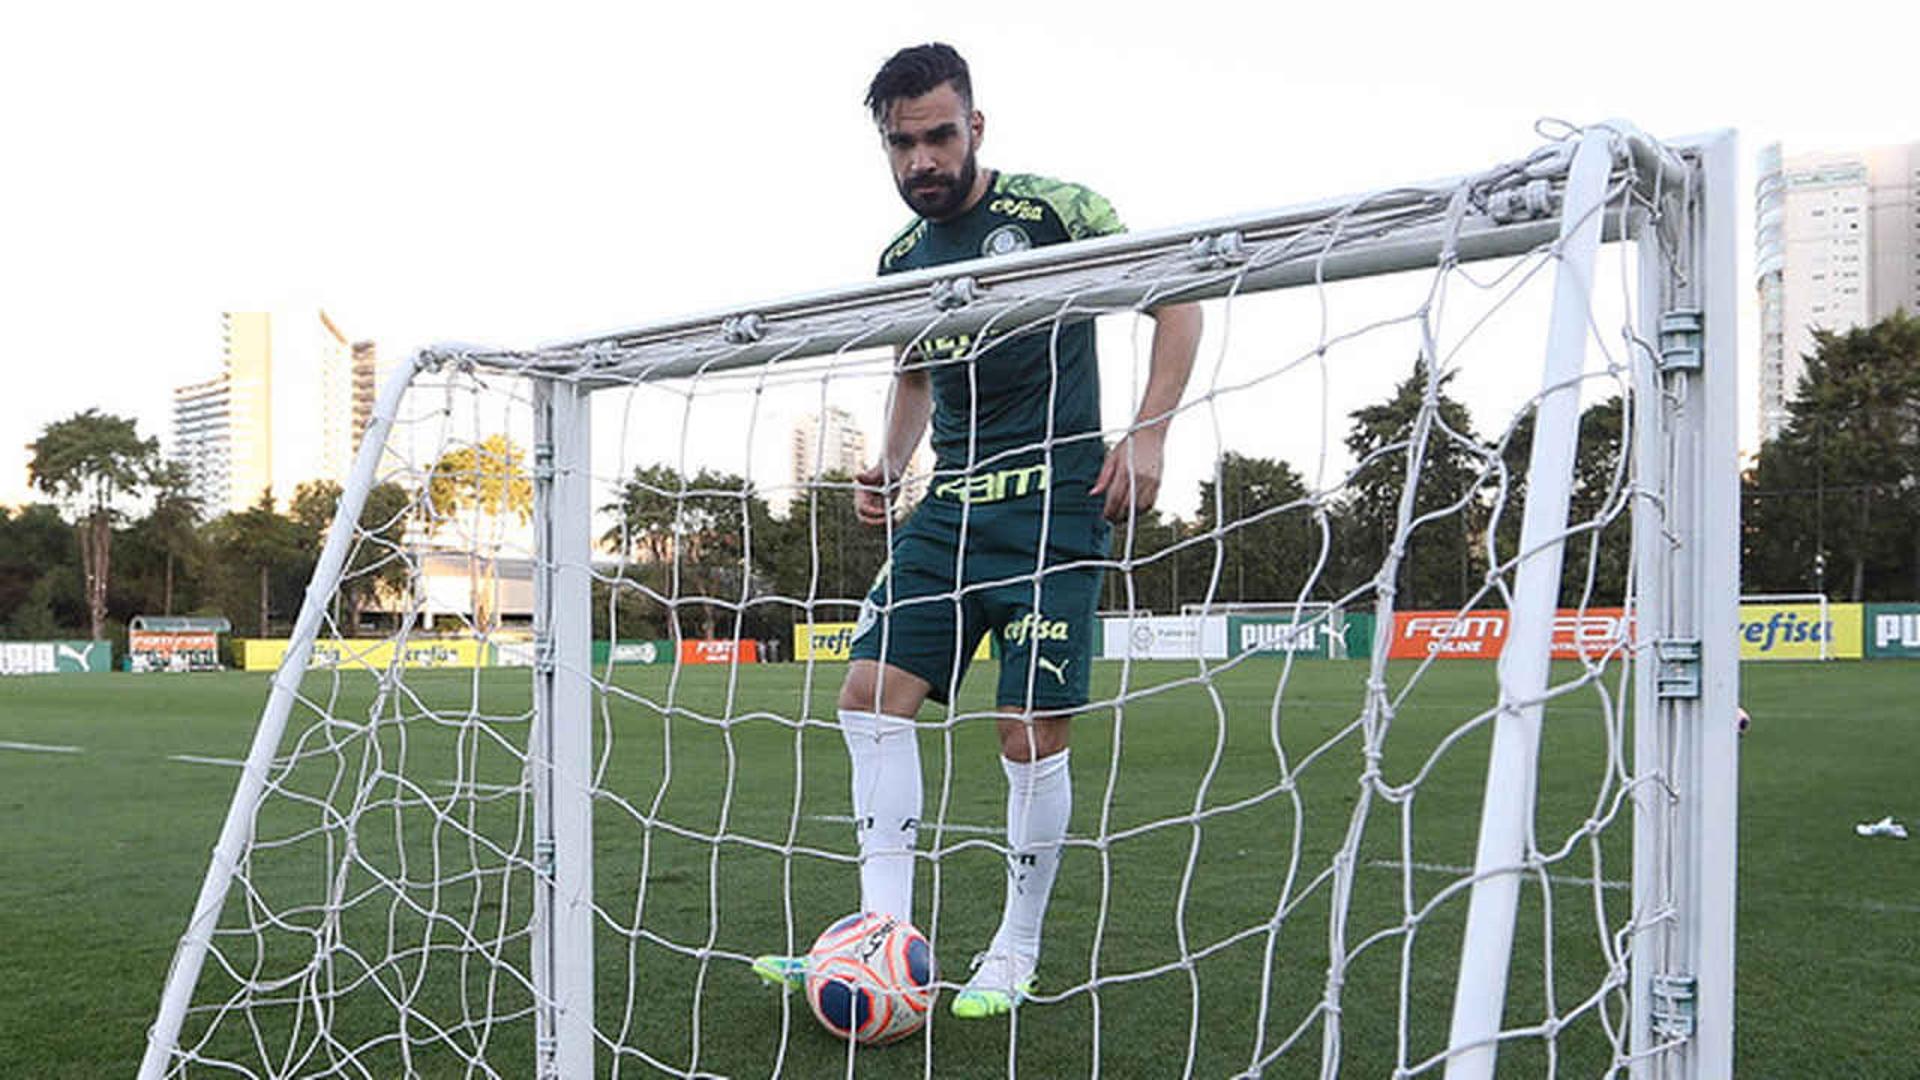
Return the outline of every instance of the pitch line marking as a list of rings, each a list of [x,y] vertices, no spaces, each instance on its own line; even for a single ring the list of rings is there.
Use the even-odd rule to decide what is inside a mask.
[[[5,741],[0,741],[0,750],[10,750],[23,752],[69,754],[79,754],[84,752],[81,747]]]
[[[1399,870],[1406,866],[1416,871],[1431,873],[1443,873],[1456,876],[1468,876],[1474,873],[1473,867],[1422,862],[1403,863],[1397,860],[1375,859],[1366,864],[1369,868],[1387,870]],[[1547,875],[1550,883],[1569,886],[1594,887],[1594,878],[1566,875]],[[1600,888],[1607,890],[1626,890],[1630,888],[1630,882],[1603,879],[1598,882]],[[1535,875],[1530,872],[1525,874],[1525,880],[1535,880]]]
[[[167,760],[182,763],[211,765],[238,768],[244,767],[244,761],[188,754],[168,755]]]

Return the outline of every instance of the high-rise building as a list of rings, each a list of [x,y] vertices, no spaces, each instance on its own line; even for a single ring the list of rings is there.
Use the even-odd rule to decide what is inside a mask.
[[[346,481],[360,430],[364,429],[355,398],[356,348],[324,311],[291,312],[224,312],[221,318],[221,372],[214,378],[175,388],[172,458],[186,469],[205,514],[211,517],[248,508],[270,490],[278,508],[288,507],[299,484],[317,480]],[[374,350],[367,343],[364,351],[371,365]]]
[[[1778,436],[1788,420],[1787,406],[1796,391],[1817,329],[1840,331],[1873,323],[1901,309],[1920,313],[1920,142],[1855,151],[1785,154],[1778,143],[1761,150],[1756,191],[1756,267],[1761,323],[1759,429],[1762,440]]]
[[[866,438],[850,411],[836,406],[826,406],[821,412],[804,414],[794,426],[792,437],[792,479],[797,490],[826,474],[854,475],[867,466]]]

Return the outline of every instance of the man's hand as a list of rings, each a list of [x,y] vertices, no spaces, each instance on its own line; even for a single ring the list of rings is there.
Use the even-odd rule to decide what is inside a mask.
[[[856,474],[855,505],[857,519],[864,524],[872,526],[881,526],[886,524],[890,518],[891,506],[897,487],[887,475],[882,463],[877,463]]]
[[[1154,507],[1162,475],[1165,425],[1137,430],[1124,438],[1109,451],[1098,478],[1089,493],[1095,495],[1105,494],[1103,517],[1118,525],[1133,515],[1145,514]]]

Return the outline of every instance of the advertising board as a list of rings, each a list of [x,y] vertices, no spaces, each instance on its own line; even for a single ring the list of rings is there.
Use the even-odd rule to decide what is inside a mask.
[[[1431,655],[1441,659],[1491,659],[1499,656],[1508,635],[1509,613],[1504,610],[1478,610],[1470,611],[1413,611],[1396,613],[1389,657],[1413,660]],[[1632,625],[1621,608],[1593,608],[1584,610],[1560,609],[1555,616],[1552,634],[1551,656],[1555,659],[1576,659],[1601,656],[1627,643]]]
[[[32,641],[0,642],[0,676],[17,675],[95,672],[105,672],[111,669],[111,647],[107,641],[58,640],[54,641]]]
[[[393,667],[398,643],[386,639],[344,640],[317,640],[309,665],[311,669],[338,668],[357,668],[372,671],[383,671]],[[401,666],[407,668],[466,668],[482,666],[487,658],[484,643],[471,639],[416,639],[407,641],[399,657]],[[286,639],[245,639],[236,644],[242,668],[249,671],[277,670],[291,643]]]
[[[1864,653],[1870,659],[1920,658],[1920,604],[1908,603],[1878,603],[1865,605]]]
[[[1102,618],[1102,658],[1146,660],[1175,659],[1225,659],[1228,655],[1227,617],[1223,616],[1124,616]]]
[[[1739,647],[1742,661],[1806,660],[1862,658],[1863,605],[1859,604],[1826,604],[1827,618],[1822,621],[1820,604],[1815,603],[1761,603],[1740,605]]]

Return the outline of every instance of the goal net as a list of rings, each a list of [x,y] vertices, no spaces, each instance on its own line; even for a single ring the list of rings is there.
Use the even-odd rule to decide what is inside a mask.
[[[1034,250],[549,347],[427,349],[386,385],[256,732],[152,1028],[143,1077],[1040,1076],[1726,1076],[1731,1062],[1736,557],[1731,137],[1663,143],[1614,124],[1572,131],[1472,175],[1181,228]],[[757,953],[797,953],[858,902],[858,859],[835,703],[859,606],[903,524],[859,525],[850,473],[872,460],[892,402],[896,351],[943,338],[963,369],[1000,341],[1096,322],[1107,443],[1127,436],[1148,369],[1153,308],[1204,301],[1207,337],[1170,434],[1160,506],[1116,524],[1103,570],[1089,704],[1073,721],[1073,804],[1033,999],[998,1021],[960,1021],[937,1008],[924,1034],[883,1049],[836,1042],[794,996],[763,987],[748,968]],[[918,718],[926,791],[915,907],[950,997],[997,922],[1008,854],[993,691],[998,645],[955,638],[974,672]],[[909,481],[902,505],[992,465]],[[1014,576],[1039,594],[1046,565]]]

